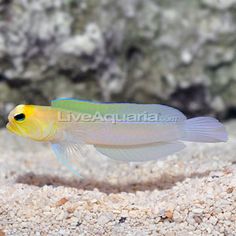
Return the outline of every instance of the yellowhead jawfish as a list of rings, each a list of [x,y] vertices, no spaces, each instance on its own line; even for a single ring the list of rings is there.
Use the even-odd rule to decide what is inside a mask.
[[[67,167],[75,173],[77,173],[76,168],[70,160],[76,157],[83,155],[83,150],[90,146],[95,147],[97,151],[117,161],[139,162],[156,160],[182,150],[185,146],[183,141],[212,143],[217,142],[226,142],[228,138],[224,127],[219,121],[214,118],[208,117],[202,117],[187,119],[185,115],[176,109],[167,106],[154,104],[147,105],[139,104],[117,103],[97,103],[72,99],[60,99],[52,101],[51,106],[19,105],[9,114],[7,127],[12,133],[38,141],[51,143],[54,152],[59,160],[63,162]]]

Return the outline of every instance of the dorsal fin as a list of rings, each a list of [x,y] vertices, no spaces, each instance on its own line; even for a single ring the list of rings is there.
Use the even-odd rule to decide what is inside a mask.
[[[143,115],[154,115],[158,116],[159,120],[158,122],[177,122],[181,121],[186,120],[185,115],[181,112],[174,108],[163,105],[155,104],[146,104],[124,103],[107,103],[91,102],[87,101],[68,98],[63,98],[61,99],[53,100],[51,103],[52,107],[73,112],[85,113],[90,114],[95,114],[97,111],[101,114],[106,114],[129,115],[138,115],[136,114]]]
[[[96,104],[99,104],[83,100],[76,99],[70,98],[61,98],[59,99],[58,99],[51,101],[51,106],[54,108],[65,110],[73,112],[88,113],[93,113],[96,107]]]

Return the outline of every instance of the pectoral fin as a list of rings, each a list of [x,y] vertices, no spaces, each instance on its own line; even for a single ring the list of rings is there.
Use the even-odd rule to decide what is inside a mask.
[[[77,176],[82,177],[79,173],[80,163],[81,158],[85,157],[91,145],[86,144],[79,140],[77,138],[76,142],[73,137],[70,137],[70,135],[65,135],[65,137],[63,140],[59,141],[56,143],[52,143],[52,148],[59,162],[65,166],[72,172],[77,175]]]

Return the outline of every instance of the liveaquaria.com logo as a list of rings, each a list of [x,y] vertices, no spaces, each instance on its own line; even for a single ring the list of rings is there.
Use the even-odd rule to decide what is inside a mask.
[[[177,122],[179,118],[174,116],[163,115],[160,113],[152,113],[146,112],[138,113],[132,114],[134,113],[119,114],[111,113],[113,114],[107,113],[106,114],[99,112],[95,112],[94,114],[84,113],[63,112],[59,112],[58,119],[59,122],[89,122],[93,123],[98,122],[96,123],[107,122],[112,123],[114,124],[123,122],[136,123],[158,123],[162,122],[166,123],[171,122]]]

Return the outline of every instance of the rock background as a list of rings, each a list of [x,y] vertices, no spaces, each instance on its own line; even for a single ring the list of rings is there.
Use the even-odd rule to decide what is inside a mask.
[[[153,103],[163,103],[177,107],[189,115],[202,114],[211,114],[226,118],[235,114],[236,106],[236,0],[200,0],[196,1],[182,0],[177,1],[163,0],[58,0],[51,1],[45,0],[0,0],[0,123],[3,125],[9,111],[18,103],[48,104],[50,100],[59,97],[72,97],[105,101],[109,101]]]

